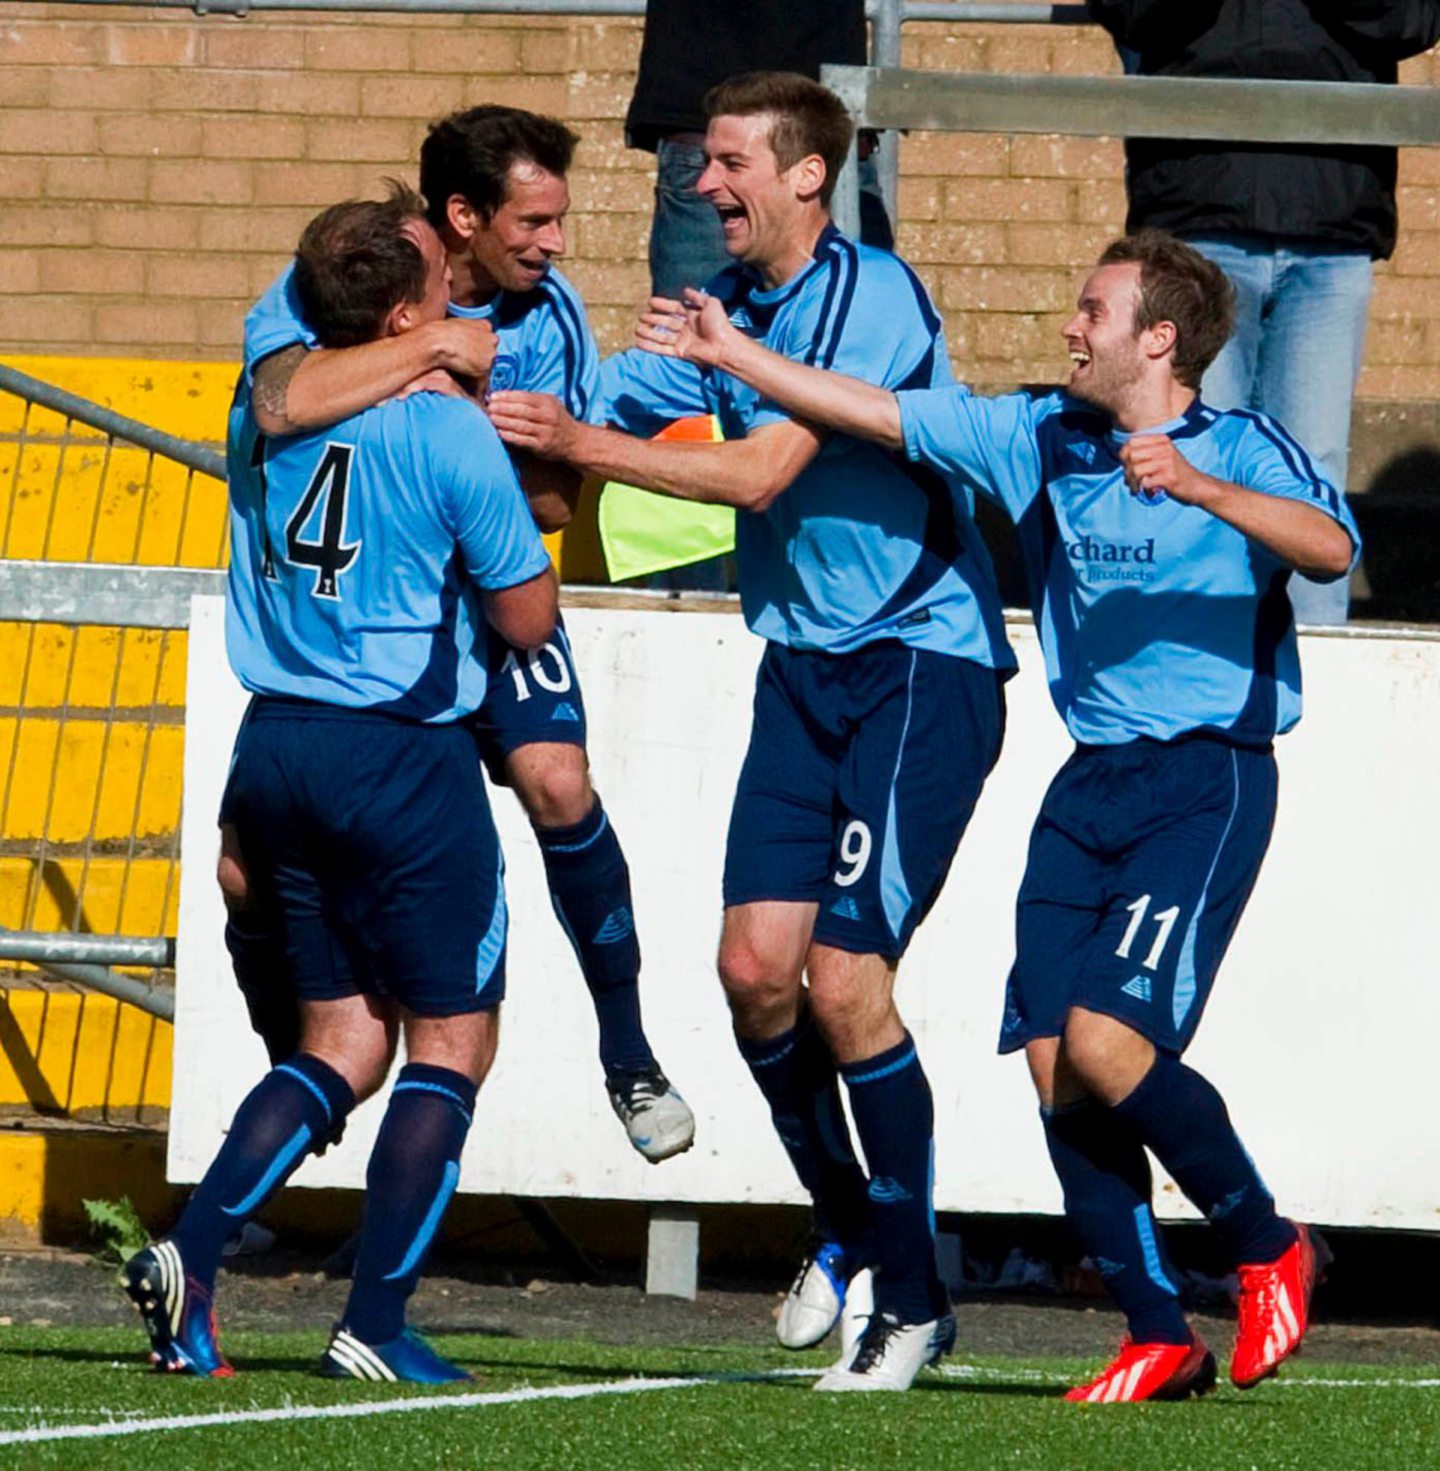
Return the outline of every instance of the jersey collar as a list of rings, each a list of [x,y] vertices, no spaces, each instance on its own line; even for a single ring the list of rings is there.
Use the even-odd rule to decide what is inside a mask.
[[[1197,396],[1182,415],[1163,424],[1135,431],[1121,430],[1112,423],[1107,434],[1108,442],[1116,449],[1137,434],[1149,434],[1164,435],[1174,440],[1188,438],[1200,433],[1214,421],[1216,414]]]

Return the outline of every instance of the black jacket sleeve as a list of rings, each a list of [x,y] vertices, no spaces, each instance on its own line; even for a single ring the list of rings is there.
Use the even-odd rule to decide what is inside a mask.
[[[1087,11],[1112,37],[1118,46],[1141,51],[1159,44],[1167,49],[1200,35],[1214,24],[1222,7],[1223,0],[1193,0],[1178,6],[1171,0],[1086,0]]]
[[[1316,18],[1333,31],[1345,37],[1375,48],[1396,61],[1428,51],[1440,40],[1440,0],[1310,0],[1311,9]]]

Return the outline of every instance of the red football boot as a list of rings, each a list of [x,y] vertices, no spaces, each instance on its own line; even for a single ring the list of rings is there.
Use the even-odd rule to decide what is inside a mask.
[[[1127,1335],[1122,1341],[1118,1355],[1096,1378],[1067,1392],[1064,1399],[1071,1402],[1116,1403],[1150,1400],[1180,1400],[1209,1393],[1214,1389],[1216,1380],[1216,1360],[1197,1334],[1187,1346],[1164,1343],[1134,1343]]]
[[[1297,1240],[1275,1262],[1239,1266],[1238,1328],[1230,1371],[1231,1382],[1245,1390],[1276,1374],[1280,1364],[1298,1350],[1307,1327],[1312,1293],[1332,1255],[1324,1242],[1303,1223],[1296,1223]]]

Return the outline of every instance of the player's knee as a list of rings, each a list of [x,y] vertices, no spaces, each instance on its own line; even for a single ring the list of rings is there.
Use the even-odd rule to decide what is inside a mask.
[[[1148,1069],[1154,1058],[1154,1046],[1139,1033],[1114,1018],[1076,1008],[1067,1017],[1063,1039],[1063,1071],[1073,1075],[1086,1091],[1111,1104],[1126,1096]]]
[[[532,824],[538,828],[569,827],[581,822],[589,815],[596,799],[591,783],[584,749],[578,746],[565,748],[568,754],[547,761],[542,765],[512,768],[512,778],[518,796]]]
[[[722,944],[718,960],[719,976],[733,1015],[743,1031],[764,1025],[778,1013],[794,1005],[796,987],[792,978],[780,973],[773,960],[752,944],[742,941],[728,941]]]

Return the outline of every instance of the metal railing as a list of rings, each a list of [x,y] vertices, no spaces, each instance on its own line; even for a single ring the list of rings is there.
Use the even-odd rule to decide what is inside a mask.
[[[188,10],[199,16],[216,15],[241,18],[263,11],[331,13],[470,14],[568,17],[578,19],[645,16],[647,0],[152,0],[151,10]],[[902,27],[906,22],[1093,25],[1084,4],[966,3],[962,0],[866,0],[865,11],[871,23],[870,58],[874,68],[892,69],[900,66]],[[894,133],[882,133],[874,160],[886,211],[892,220],[896,218],[898,178],[898,139]],[[79,4],[102,6],[133,6],[135,0],[74,0]]]
[[[184,688],[183,643],[191,592],[223,588],[227,539],[222,456],[216,449],[164,433],[7,366],[0,367],[0,723],[0,963],[38,967],[48,977],[102,992],[170,1020],[173,1016],[174,921],[178,892]]]
[[[1148,137],[1270,143],[1433,146],[1440,143],[1440,88],[1349,83],[1124,76],[1090,77],[926,71],[887,66],[857,67],[826,65],[821,78],[844,100],[858,126],[885,129],[887,139],[904,129],[1108,137]],[[837,183],[834,211],[840,229],[859,234],[859,192],[854,149]]]

